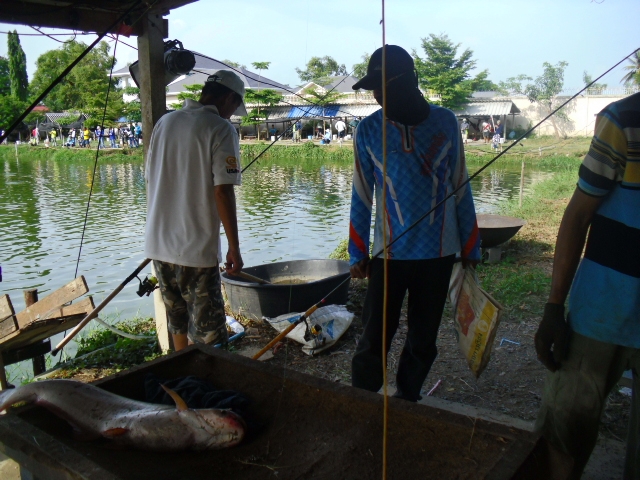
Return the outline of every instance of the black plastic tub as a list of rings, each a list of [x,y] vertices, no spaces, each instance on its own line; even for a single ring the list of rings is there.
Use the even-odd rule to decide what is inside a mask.
[[[261,278],[272,283],[271,285],[258,284],[241,278],[221,273],[222,281],[231,310],[236,314],[241,314],[250,318],[273,317],[287,313],[305,311],[343,282],[342,286],[327,299],[326,304],[346,304],[348,297],[349,281],[344,282],[350,275],[348,262],[336,260],[320,259],[322,260],[299,260],[273,263],[242,269],[246,273]]]

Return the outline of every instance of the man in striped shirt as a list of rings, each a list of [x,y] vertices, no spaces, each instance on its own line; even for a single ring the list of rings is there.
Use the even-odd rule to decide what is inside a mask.
[[[407,337],[398,367],[396,396],[411,401],[417,401],[424,381],[437,354],[436,340],[455,256],[459,252],[464,263],[475,265],[480,258],[479,235],[471,191],[468,184],[457,190],[468,178],[457,119],[450,110],[428,104],[419,90],[412,57],[402,47],[387,45],[386,51],[387,125],[387,169],[383,179],[382,109],[359,122],[354,142],[355,163],[350,221],[349,250],[352,278],[370,278],[362,316],[364,330],[352,362],[352,382],[354,386],[377,392],[383,383],[382,360],[386,355],[398,326],[404,295],[409,292]],[[374,194],[376,201],[374,252],[382,251],[384,243],[393,244],[387,249],[388,264],[387,345],[384,354],[382,347],[383,304],[384,298],[383,259],[369,260],[369,244],[371,217]],[[378,103],[382,103],[381,48],[371,56],[366,76],[352,87],[372,90]],[[414,224],[455,190],[456,194],[440,205],[410,230]],[[382,209],[383,194],[386,198],[386,211]],[[383,237],[383,226],[386,222],[386,242]]]
[[[640,382],[638,378],[640,367],[640,114],[640,92],[609,105],[598,115],[591,147],[580,168],[578,184],[563,217],[556,244],[551,291],[535,340],[538,357],[551,372],[546,381],[541,408],[536,426],[550,444],[551,472],[559,478],[579,478],[596,443],[600,418],[607,398],[625,370],[633,370],[633,394],[624,478],[640,479]],[[570,291],[568,315],[565,321],[564,304]],[[584,258],[580,260],[586,242]]]

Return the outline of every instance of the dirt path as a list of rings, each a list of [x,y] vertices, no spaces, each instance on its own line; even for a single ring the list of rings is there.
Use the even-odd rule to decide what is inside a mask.
[[[495,341],[491,360],[480,378],[476,380],[459,351],[448,306],[446,308],[438,339],[438,356],[424,385],[422,395],[426,394],[439,380],[443,380],[432,395],[443,399],[488,409],[530,422],[534,421],[539,408],[546,369],[537,361],[533,339],[540,317],[536,312],[540,309],[523,304],[520,312],[505,312]],[[352,281],[348,308],[357,314],[351,327],[333,348],[314,357],[310,357],[302,353],[300,345],[288,340],[283,343],[269,362],[326,379],[347,384],[351,384],[351,359],[362,330],[360,315],[367,281]],[[614,390],[608,400],[601,427],[601,433],[604,437],[620,441],[625,440],[631,398]],[[401,318],[399,330],[393,341],[389,360],[390,386],[395,388],[395,375],[407,328],[405,304]],[[253,324],[251,338],[245,339],[235,347],[240,350],[264,346],[276,333],[270,326]],[[550,260],[538,260],[538,266],[550,272]],[[536,299],[543,305],[544,299]]]

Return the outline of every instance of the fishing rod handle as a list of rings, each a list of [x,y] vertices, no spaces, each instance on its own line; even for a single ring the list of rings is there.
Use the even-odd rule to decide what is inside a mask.
[[[261,357],[277,343],[283,338],[305,319],[307,317],[304,315],[299,318],[299,319],[292,323],[263,348],[252,357],[255,360],[257,360]]]

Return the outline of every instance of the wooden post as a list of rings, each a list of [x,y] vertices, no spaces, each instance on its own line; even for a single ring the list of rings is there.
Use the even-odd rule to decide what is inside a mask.
[[[32,361],[34,376],[36,376],[46,371],[46,364],[44,355],[40,355],[33,358],[32,357]],[[25,305],[27,308],[37,302],[38,302],[38,294],[37,289],[30,289],[23,292],[25,301]]]
[[[519,207],[521,210],[522,206],[523,197],[524,181],[525,163],[524,159],[522,162],[521,171],[520,187],[519,202]]]
[[[164,58],[164,39],[168,36],[162,16],[157,13],[147,13],[140,21],[143,33],[138,39],[138,51],[140,71],[139,79],[141,108],[142,114],[142,129],[144,138],[143,145],[145,159],[148,150],[150,137],[155,124],[166,111],[166,102]]]

